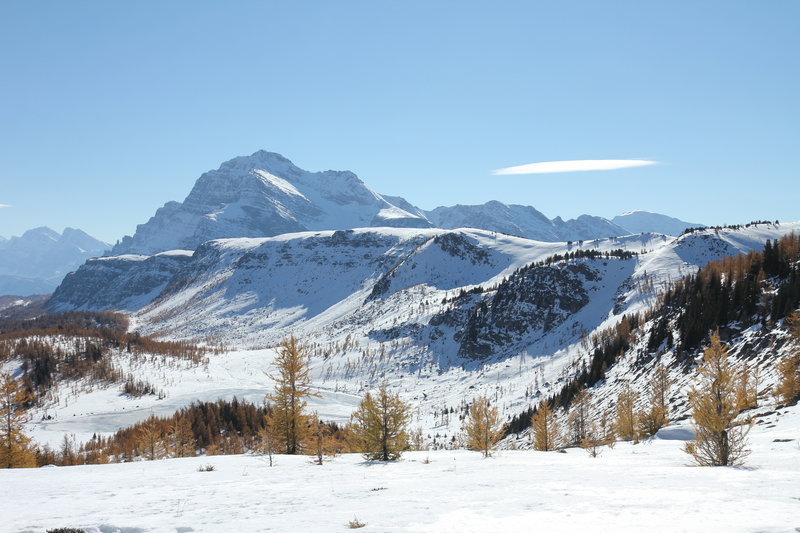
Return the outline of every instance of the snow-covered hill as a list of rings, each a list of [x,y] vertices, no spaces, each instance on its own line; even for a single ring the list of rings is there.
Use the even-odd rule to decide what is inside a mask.
[[[702,227],[704,224],[686,222],[666,215],[639,210],[634,210],[615,217],[610,221],[623,228],[628,232],[633,234],[640,233],[659,233],[676,236],[680,235],[685,229],[690,228]]]
[[[307,172],[279,154],[259,150],[250,156],[237,157],[222,164],[219,169],[203,173],[183,202],[168,202],[146,223],[138,226],[135,234],[124,238],[112,249],[113,254],[151,254],[174,249],[193,250],[202,243],[213,239],[237,237],[264,237],[299,231],[341,229],[375,226],[406,227],[428,227],[428,220],[397,207],[369,188],[351,171]]]
[[[35,294],[48,294],[56,288],[67,273],[74,270],[89,258],[101,255],[111,247],[78,229],[66,228],[61,234],[47,227],[40,227],[26,231],[22,236],[16,236],[9,239],[0,239],[0,295],[12,295],[25,296]]]

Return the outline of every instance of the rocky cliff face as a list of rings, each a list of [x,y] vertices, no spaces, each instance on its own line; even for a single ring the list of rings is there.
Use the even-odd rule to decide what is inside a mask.
[[[151,256],[127,255],[90,259],[75,272],[68,274],[63,282],[54,293],[47,305],[48,309],[53,312],[72,310],[93,310],[112,309],[126,311],[136,310],[148,303],[159,294],[180,269],[190,261],[192,253],[187,251],[174,251]]]

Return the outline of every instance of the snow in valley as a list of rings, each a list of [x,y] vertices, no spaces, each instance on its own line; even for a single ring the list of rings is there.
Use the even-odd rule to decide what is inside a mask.
[[[359,454],[339,456],[318,467],[302,456],[276,456],[274,467],[269,468],[266,457],[257,455],[202,457],[105,465],[0,470],[0,499],[3,532],[42,532],[55,527],[79,527],[88,532],[291,531],[314,532],[345,531],[354,519],[366,524],[362,532],[648,531],[740,531],[785,532],[800,527],[800,408],[792,407],[760,417],[750,436],[752,453],[745,468],[706,468],[689,466],[689,457],[680,450],[689,431],[684,425],[664,429],[657,438],[638,444],[620,443],[593,459],[582,449],[569,448],[564,452],[502,451],[488,459],[469,451],[408,452],[398,463],[366,463]],[[204,465],[213,465],[213,471],[200,471]]]

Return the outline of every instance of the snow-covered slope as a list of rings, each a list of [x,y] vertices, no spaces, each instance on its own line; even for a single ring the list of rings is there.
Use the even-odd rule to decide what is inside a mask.
[[[259,150],[250,156],[238,157],[224,163],[218,169],[204,173],[183,202],[168,202],[146,223],[138,226],[133,237],[126,236],[113,250],[113,254],[151,254],[174,249],[193,250],[203,242],[214,239],[236,237],[266,237],[290,232],[376,226],[407,227],[428,227],[428,221],[393,205],[368,187],[352,172],[344,171],[309,172],[301,169],[279,154]]]
[[[67,273],[75,269],[89,258],[101,255],[111,247],[78,229],[66,228],[62,234],[46,227],[40,227],[26,231],[22,236],[0,240],[0,295],[7,294],[21,295],[44,294],[52,292]]]
[[[666,215],[639,210],[634,210],[615,217],[610,221],[625,229],[630,233],[659,233],[676,236],[680,235],[685,229],[690,228],[702,227],[702,224],[687,222]]]
[[[405,229],[380,228],[296,233],[258,239],[226,239],[206,242],[194,253],[179,251],[150,256],[125,255],[92,260],[68,277],[49,302],[52,310],[115,308],[136,311],[144,332],[158,332],[161,327],[182,338],[199,338],[218,334],[248,345],[270,344],[292,331],[308,330],[312,336],[335,337],[345,331],[359,337],[382,338],[405,335],[403,328],[413,330],[416,343],[435,344],[435,339],[418,335],[437,336],[442,327],[432,328],[431,322],[442,321],[453,328],[448,337],[462,356],[470,351],[459,336],[471,328],[483,338],[492,335],[469,316],[481,302],[491,309],[479,321],[489,321],[485,327],[504,330],[508,325],[496,313],[528,315],[521,308],[505,309],[503,293],[513,293],[513,301],[520,305],[527,293],[537,309],[546,301],[572,315],[588,304],[598,314],[579,326],[589,331],[600,325],[611,310],[644,309],[665,284],[723,256],[760,249],[766,241],[800,228],[800,224],[764,224],[740,229],[704,230],[673,238],[655,233],[571,243],[538,242],[480,230]],[[637,253],[633,259],[574,260],[559,267],[541,265],[524,275],[514,271],[555,254],[612,250],[617,248]],[[589,288],[595,280],[601,280],[603,287]],[[441,353],[451,353],[453,349],[440,346]],[[519,338],[519,350],[528,341]],[[541,292],[550,287],[551,297]],[[568,304],[565,294],[576,299]],[[554,327],[553,317],[546,324]]]

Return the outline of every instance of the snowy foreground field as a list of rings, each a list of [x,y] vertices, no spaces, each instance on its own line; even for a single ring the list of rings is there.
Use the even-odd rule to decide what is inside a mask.
[[[593,459],[581,448],[558,452],[504,451],[486,460],[477,453],[464,451],[410,452],[399,463],[368,463],[358,455],[339,456],[322,466],[311,465],[306,457],[277,456],[275,466],[269,469],[265,456],[218,456],[106,465],[0,471],[0,530],[42,532],[55,527],[79,527],[94,533],[226,531],[331,532],[348,530],[348,523],[357,516],[365,532],[665,531],[800,531],[800,410],[792,407],[764,417],[751,433],[752,453],[745,468],[704,468],[688,466],[688,457],[681,450],[686,427],[664,429],[660,438],[636,445],[621,443]],[[199,471],[202,465],[214,465],[214,471]]]

